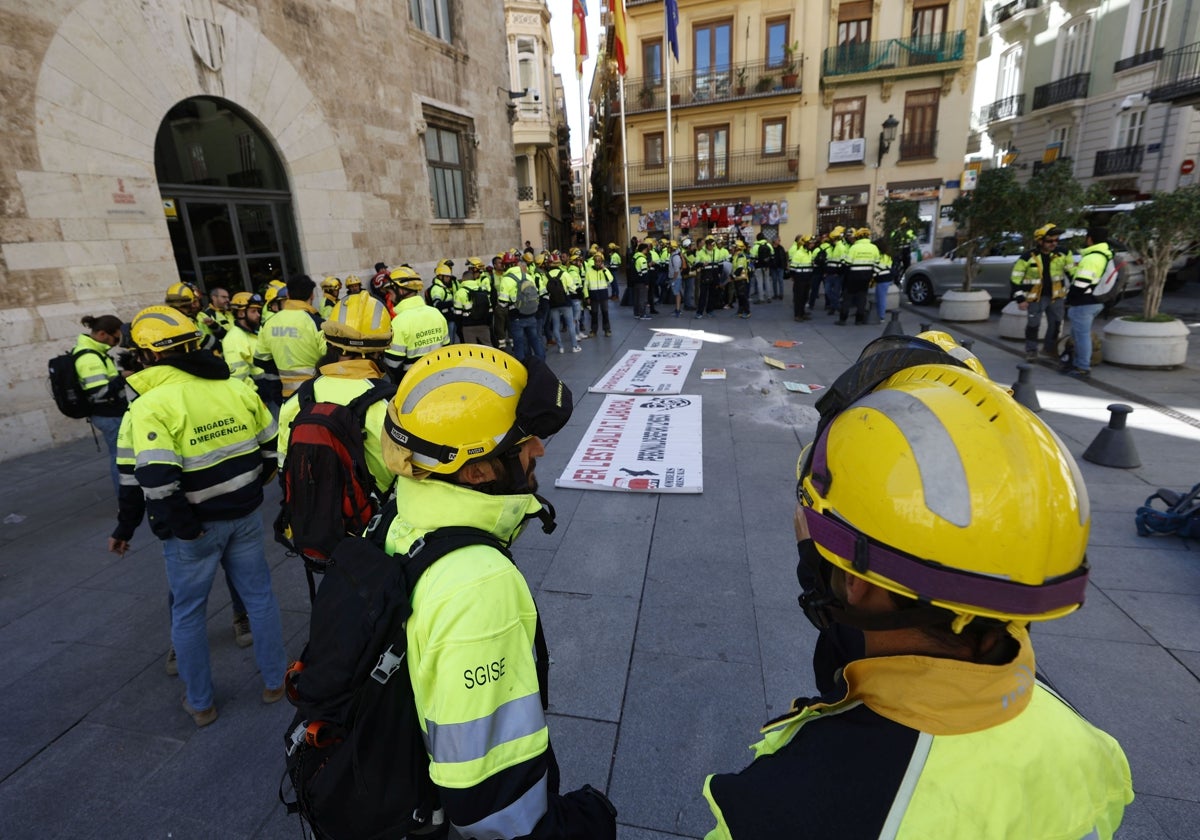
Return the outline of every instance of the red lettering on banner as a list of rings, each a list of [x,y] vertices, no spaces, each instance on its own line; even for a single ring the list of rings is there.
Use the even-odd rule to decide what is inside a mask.
[[[603,470],[585,468],[576,470],[573,475],[573,480],[586,481],[590,481],[594,480],[601,481],[605,479],[607,472]]]

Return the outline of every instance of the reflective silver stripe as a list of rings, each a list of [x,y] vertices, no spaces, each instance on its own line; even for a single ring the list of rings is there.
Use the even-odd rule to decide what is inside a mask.
[[[252,469],[224,482],[199,490],[185,493],[186,500],[192,504],[197,504],[239,489],[258,480],[261,474],[261,463]]]
[[[439,387],[460,382],[468,382],[488,388],[503,398],[513,397],[516,393],[510,385],[494,373],[474,368],[460,367],[441,371],[424,379],[408,393],[401,412],[406,414],[411,412],[420,400]]]
[[[383,317],[386,310],[383,306],[375,306],[372,323],[372,330],[378,330],[382,328]]]
[[[517,800],[505,808],[488,816],[474,824],[454,827],[461,835],[479,840],[504,840],[504,838],[521,837],[531,834],[536,825],[547,811],[547,776],[543,775],[530,789]]]
[[[972,517],[970,493],[962,460],[945,425],[918,397],[894,390],[884,390],[871,393],[854,404],[873,408],[884,414],[899,430],[909,445],[919,471],[926,505],[931,512],[960,527],[969,525]]]
[[[136,453],[136,463],[138,467],[143,467],[152,464],[166,464],[182,466],[182,457],[177,453],[169,449],[147,449],[140,452]]]
[[[1072,283],[1073,287],[1085,289],[1089,288],[1094,285],[1094,281],[1090,282],[1086,280],[1075,279]]]
[[[132,474],[120,473],[118,477],[118,483],[122,486],[138,486],[138,483],[136,479]]]
[[[916,788],[933,743],[933,735],[921,732],[915,745],[904,776],[896,792],[887,818],[878,836],[882,840],[890,840],[897,836],[902,822]]]
[[[88,390],[90,385],[107,382],[111,378],[105,373],[95,375],[83,378],[81,382],[85,390]]]
[[[143,487],[143,494],[147,500],[160,500],[168,497],[178,491],[179,487],[179,482],[173,482],[167,485],[152,487]]]
[[[425,345],[418,347],[409,348],[405,356],[410,359],[415,359],[434,351],[443,346],[444,342],[437,342],[439,343]]]
[[[272,419],[269,425],[261,432],[257,435],[256,440],[260,443],[267,442],[278,435],[278,425],[276,420]]]
[[[1100,836],[1097,828],[1092,828],[1094,829],[1080,840],[1100,840]]]
[[[495,747],[533,734],[546,727],[539,696],[536,692],[525,697],[506,702],[497,708],[491,715],[462,723],[440,724],[426,720],[429,748],[433,761],[446,764],[473,761],[484,757]]]
[[[226,459],[245,454],[257,450],[258,444],[256,440],[248,439],[229,444],[196,456],[184,456],[183,461],[183,469],[191,473],[214,465]]]
[[[126,447],[118,446],[116,456],[116,460],[120,461],[123,460],[129,462],[133,462],[135,459],[135,454],[132,447]]]
[[[403,356],[407,354],[407,345],[396,342],[393,342],[390,346],[388,352],[397,355]]]
[[[278,369],[279,378],[314,378],[316,370],[314,366],[300,369]]]

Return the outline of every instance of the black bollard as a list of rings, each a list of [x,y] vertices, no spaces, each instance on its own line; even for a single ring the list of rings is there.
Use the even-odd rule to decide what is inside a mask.
[[[1140,467],[1140,461],[1130,431],[1126,426],[1127,415],[1133,411],[1132,407],[1126,404],[1114,403],[1107,407],[1111,414],[1109,425],[1101,430],[1083,454],[1084,459],[1103,466],[1130,469]]]
[[[882,333],[883,336],[901,335],[905,335],[904,329],[899,320],[900,310],[893,310],[891,313],[891,318],[886,325]]]
[[[973,347],[974,343],[975,343],[973,339],[963,339],[960,341],[960,345],[967,350],[973,352]]]
[[[919,323],[919,331],[922,333],[927,332],[932,330],[932,325],[929,323]]]
[[[1018,381],[1012,385],[1013,397],[1017,402],[1035,413],[1042,411],[1036,389],[1030,380],[1030,376],[1033,368],[1031,364],[1021,363],[1017,365],[1018,371]]]

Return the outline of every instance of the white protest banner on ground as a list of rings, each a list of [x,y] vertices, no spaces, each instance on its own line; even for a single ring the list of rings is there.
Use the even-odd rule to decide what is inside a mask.
[[[701,413],[701,396],[608,395],[555,485],[564,488],[656,493],[701,493],[703,488]]]
[[[668,350],[632,350],[627,352],[620,362],[602,376],[596,384],[589,388],[589,392],[616,394],[679,394],[696,356],[696,351]]]
[[[645,350],[698,350],[702,348],[704,342],[698,338],[655,331],[647,342]]]

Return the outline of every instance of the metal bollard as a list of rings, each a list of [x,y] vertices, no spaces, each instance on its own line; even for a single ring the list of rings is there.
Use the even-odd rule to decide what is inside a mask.
[[[1018,380],[1012,385],[1013,397],[1017,402],[1035,413],[1042,411],[1036,389],[1030,380],[1033,366],[1026,363],[1019,363],[1017,367],[1018,371]]]
[[[905,335],[905,331],[899,319],[900,313],[898,309],[891,312],[891,318],[886,325],[881,336]]]
[[[919,332],[924,333],[932,330],[932,323],[919,323]]]
[[[1140,467],[1140,461],[1130,431],[1126,425],[1127,415],[1133,411],[1132,407],[1125,404],[1116,403],[1106,406],[1111,414],[1109,425],[1101,430],[1083,454],[1084,459],[1102,466],[1129,469]]]

